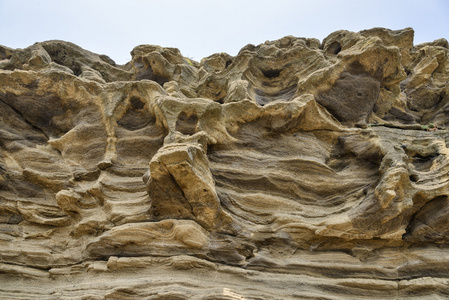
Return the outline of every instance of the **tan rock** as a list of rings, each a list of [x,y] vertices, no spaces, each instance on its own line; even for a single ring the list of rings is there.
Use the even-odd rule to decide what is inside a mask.
[[[343,30],[332,33],[322,41],[289,36],[260,45],[247,45],[234,57],[225,53],[214,54],[197,62],[183,56],[178,49],[143,44],[131,50],[132,60],[121,67],[105,55],[95,54],[66,41],[39,42],[25,49],[0,48],[0,299],[337,299],[400,299],[442,297],[448,294],[449,188],[449,80],[448,42],[444,39],[413,46],[413,29],[395,30],[375,28],[356,33]]]

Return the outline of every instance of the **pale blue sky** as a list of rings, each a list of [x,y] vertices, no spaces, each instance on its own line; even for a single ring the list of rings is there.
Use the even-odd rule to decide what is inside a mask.
[[[449,38],[449,0],[382,0],[372,1],[350,0],[322,0],[304,1],[282,0],[227,0],[223,1],[213,0],[178,1],[174,0],[145,1],[139,0],[0,0],[0,44],[14,48],[24,48],[38,42],[53,39],[70,41],[86,49],[101,54],[106,54],[118,63],[123,64],[130,60],[130,51],[139,44],[150,44],[179,48],[184,56],[193,57],[196,61],[217,52],[226,52],[235,56],[241,48],[249,43],[256,44],[290,35],[301,37],[314,37],[321,40],[332,32],[342,29],[357,31],[374,27],[384,27],[392,29],[415,28],[415,44],[432,41],[438,38]]]

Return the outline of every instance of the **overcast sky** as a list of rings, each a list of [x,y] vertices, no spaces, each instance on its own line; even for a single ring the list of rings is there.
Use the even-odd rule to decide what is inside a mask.
[[[374,27],[384,27],[397,30],[407,27],[413,27],[415,31],[415,44],[432,41],[439,38],[449,39],[449,0],[379,0],[373,1],[351,0],[314,0],[310,1],[278,0],[199,0],[189,1],[161,0],[157,1],[129,0],[0,0],[0,44],[14,48],[25,48],[36,42],[54,39],[70,41],[88,50],[101,54],[106,54],[121,65],[131,60],[130,51],[139,44],[150,44],[179,48],[184,56],[190,57],[198,61],[205,57],[217,52],[226,52],[234,56],[246,44],[258,44],[290,35],[301,37],[314,37],[321,40],[331,33],[341,29],[357,31]]]

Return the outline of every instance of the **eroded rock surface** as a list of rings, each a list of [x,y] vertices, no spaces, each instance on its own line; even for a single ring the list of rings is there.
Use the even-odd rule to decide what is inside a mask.
[[[449,130],[449,46],[445,39],[414,46],[412,28],[396,31],[376,28],[359,32],[337,31],[321,41],[290,36],[256,46],[247,44],[235,57],[220,52],[197,62],[184,58],[177,49],[146,45],[135,47],[129,64],[117,65],[105,55],[97,55],[65,41],[48,41],[17,50],[0,45],[0,299],[349,299],[447,297],[449,293]]]

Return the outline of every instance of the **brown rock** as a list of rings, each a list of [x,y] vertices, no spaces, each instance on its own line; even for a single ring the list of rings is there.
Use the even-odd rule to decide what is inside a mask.
[[[290,36],[256,46],[248,44],[234,57],[222,52],[196,62],[182,56],[178,49],[147,45],[134,47],[131,61],[121,67],[105,55],[98,55],[64,41],[39,42],[25,49],[0,48],[0,299],[227,299],[376,298],[415,299],[448,295],[449,191],[449,79],[448,43],[445,39],[413,46],[413,30],[370,29],[359,32],[335,31],[322,41]]]

